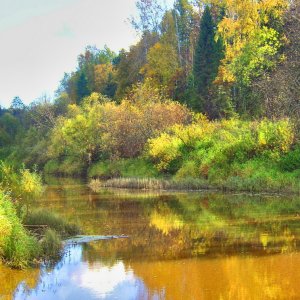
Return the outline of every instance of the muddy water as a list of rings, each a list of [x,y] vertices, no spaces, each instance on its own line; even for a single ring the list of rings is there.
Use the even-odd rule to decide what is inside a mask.
[[[289,198],[269,196],[226,195],[211,193],[171,193],[139,192],[120,190],[104,190],[99,193],[94,193],[82,184],[66,182],[53,182],[47,189],[43,197],[34,205],[50,209],[62,215],[67,219],[80,225],[85,234],[106,235],[128,235],[129,238],[106,240],[69,246],[61,260],[52,267],[17,271],[0,266],[0,299],[171,299],[300,299],[300,242],[300,198]]]

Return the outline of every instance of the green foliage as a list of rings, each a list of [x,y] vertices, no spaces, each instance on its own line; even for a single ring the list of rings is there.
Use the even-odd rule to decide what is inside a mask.
[[[282,44],[280,40],[280,36],[278,32],[272,28],[269,28],[264,26],[244,47],[243,52],[233,60],[232,65],[232,71],[235,75],[238,81],[242,84],[247,86],[251,83],[253,78],[260,76],[264,72],[270,70],[276,65],[276,60],[272,59],[279,51]]]
[[[42,209],[36,209],[38,210],[33,210],[29,212],[29,214],[25,217],[23,222],[27,225],[32,225],[39,226],[37,225],[47,226],[47,230],[48,229],[54,230],[57,233],[62,237],[66,237],[75,235],[80,233],[79,229],[75,224],[71,224],[69,223],[63,218],[52,212],[48,210]]]
[[[142,159],[121,159],[123,160],[109,161],[101,161],[94,164],[89,168],[88,172],[88,176],[90,177],[106,179],[110,178],[119,177],[130,178],[128,177],[139,178],[150,178],[159,176],[158,172],[151,163]]]
[[[14,267],[23,267],[27,266],[30,261],[35,257],[39,255],[40,249],[36,239],[28,234],[22,225],[20,220],[17,215],[16,210],[13,204],[11,199],[0,190],[0,233],[1,231],[0,240],[0,259],[2,259],[10,265]]]
[[[195,87],[197,92],[199,96],[198,102],[194,108],[208,113],[211,115],[212,113],[211,101],[209,101],[209,92],[212,83],[216,77],[221,58],[222,58],[222,44],[221,39],[215,40],[215,27],[210,10],[210,8],[206,5],[203,15],[201,19],[200,28],[200,32],[198,38],[194,62],[193,71],[195,79]]]
[[[40,243],[41,251],[43,255],[43,257],[49,260],[56,259],[60,257],[62,246],[61,238],[60,237],[56,231],[51,229],[47,229],[43,238],[42,239]]]
[[[12,198],[15,200],[27,200],[34,199],[41,195],[43,189],[41,177],[35,172],[31,172],[23,166],[21,169],[16,170],[11,166],[4,162],[0,162],[0,187],[11,194]]]
[[[289,152],[280,159],[280,167],[285,171],[291,172],[298,169],[299,171],[300,167],[300,148],[298,144],[291,152]]]
[[[238,189],[247,188],[254,191],[256,184],[258,188],[280,189],[287,183],[279,169],[280,158],[291,149],[294,141],[294,134],[293,129],[289,121],[285,119],[273,122],[266,120],[258,122],[248,122],[235,119],[211,122],[201,117],[191,125],[185,126],[174,126],[168,132],[162,133],[159,137],[149,140],[148,149],[148,155],[154,162],[158,170],[170,173],[176,173],[175,178],[179,179],[189,177],[206,179],[211,185],[230,189],[234,186]],[[294,179],[290,178],[290,184],[295,185]]]

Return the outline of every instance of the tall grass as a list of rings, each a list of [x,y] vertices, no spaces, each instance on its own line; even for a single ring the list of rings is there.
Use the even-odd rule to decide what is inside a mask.
[[[157,179],[153,178],[115,178],[103,181],[98,179],[92,179],[89,185],[92,190],[97,191],[103,188],[109,187],[114,188],[141,189],[139,190],[198,190],[210,188],[210,186],[204,181],[200,179],[192,178],[188,178],[185,180],[176,181],[178,180]]]
[[[39,225],[41,229],[45,228],[50,229],[56,232],[59,236],[64,237],[68,237],[74,235],[76,235],[80,233],[79,227],[77,225],[68,223],[67,221],[60,216],[54,213],[44,209],[38,209],[31,211],[24,219],[23,223],[30,227],[36,226],[38,229]]]

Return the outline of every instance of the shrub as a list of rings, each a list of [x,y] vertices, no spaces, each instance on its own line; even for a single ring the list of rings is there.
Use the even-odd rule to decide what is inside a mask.
[[[283,156],[280,161],[280,166],[284,171],[288,171],[290,172],[295,170],[300,169],[300,147],[298,144],[297,147],[292,151]]]
[[[0,257],[13,267],[23,267],[27,266],[32,259],[40,254],[40,249],[36,239],[28,234],[26,230],[23,227],[17,215],[16,211],[10,198],[1,191],[0,192],[0,233],[1,231],[0,240]]]
[[[31,172],[23,166],[21,169],[17,170],[11,166],[4,162],[0,162],[0,178],[1,186],[4,190],[9,191],[13,199],[16,200],[22,198],[23,200],[36,198],[41,195],[43,190],[42,181],[41,177],[35,172]]]
[[[158,177],[158,172],[151,163],[143,159],[119,159],[121,160],[111,161],[109,160],[101,162],[98,162],[92,165],[88,171],[88,177],[96,177],[104,179],[112,178],[117,177],[126,177],[124,178],[131,177],[139,178],[150,177]]]
[[[57,159],[52,159],[47,162],[44,168],[45,175],[46,174],[60,175],[73,176],[79,176],[85,173],[86,171],[86,167],[84,162],[79,159],[77,159],[74,157],[68,157],[68,158],[61,160],[61,161]]]
[[[300,150],[296,149],[288,154],[294,141],[294,132],[291,123],[286,119],[275,121],[266,120],[249,122],[236,119],[209,122],[204,117],[195,120],[193,124],[185,126],[177,125],[162,133],[157,137],[149,140],[147,150],[149,158],[153,160],[158,170],[170,173],[176,172],[175,179],[190,177],[206,179],[209,185],[232,189],[236,185],[236,189],[247,190],[254,190],[256,184],[258,190],[267,189],[277,190],[283,188],[285,183],[296,186],[295,179],[289,176],[289,181],[282,179],[279,167],[280,156],[285,156],[281,161],[282,170],[293,171],[300,167]]]

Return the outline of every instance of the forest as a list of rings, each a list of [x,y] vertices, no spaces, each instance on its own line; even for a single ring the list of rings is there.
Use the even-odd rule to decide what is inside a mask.
[[[156,0],[138,0],[136,4],[140,17],[129,20],[141,39],[127,50],[121,49],[117,54],[106,45],[102,50],[90,45],[79,56],[76,70],[63,76],[53,100],[45,95],[26,106],[18,96],[13,99],[9,108],[0,108],[0,158],[3,162],[0,168],[1,183],[0,202],[0,228],[6,231],[8,236],[21,235],[27,246],[21,251],[19,246],[9,244],[13,239],[0,240],[0,254],[15,265],[23,265],[32,255],[31,250],[36,241],[26,234],[20,222],[27,218],[28,225],[34,212],[26,214],[26,198],[32,198],[27,193],[40,194],[42,187],[42,175],[76,176],[88,178],[92,185],[132,187],[155,188],[195,189],[210,188],[233,191],[300,193],[300,137],[299,133],[300,69],[299,62],[300,0],[198,0],[176,0],[172,8],[166,9]],[[49,229],[48,238],[54,242],[56,233]],[[25,183],[20,188],[18,181]]]

